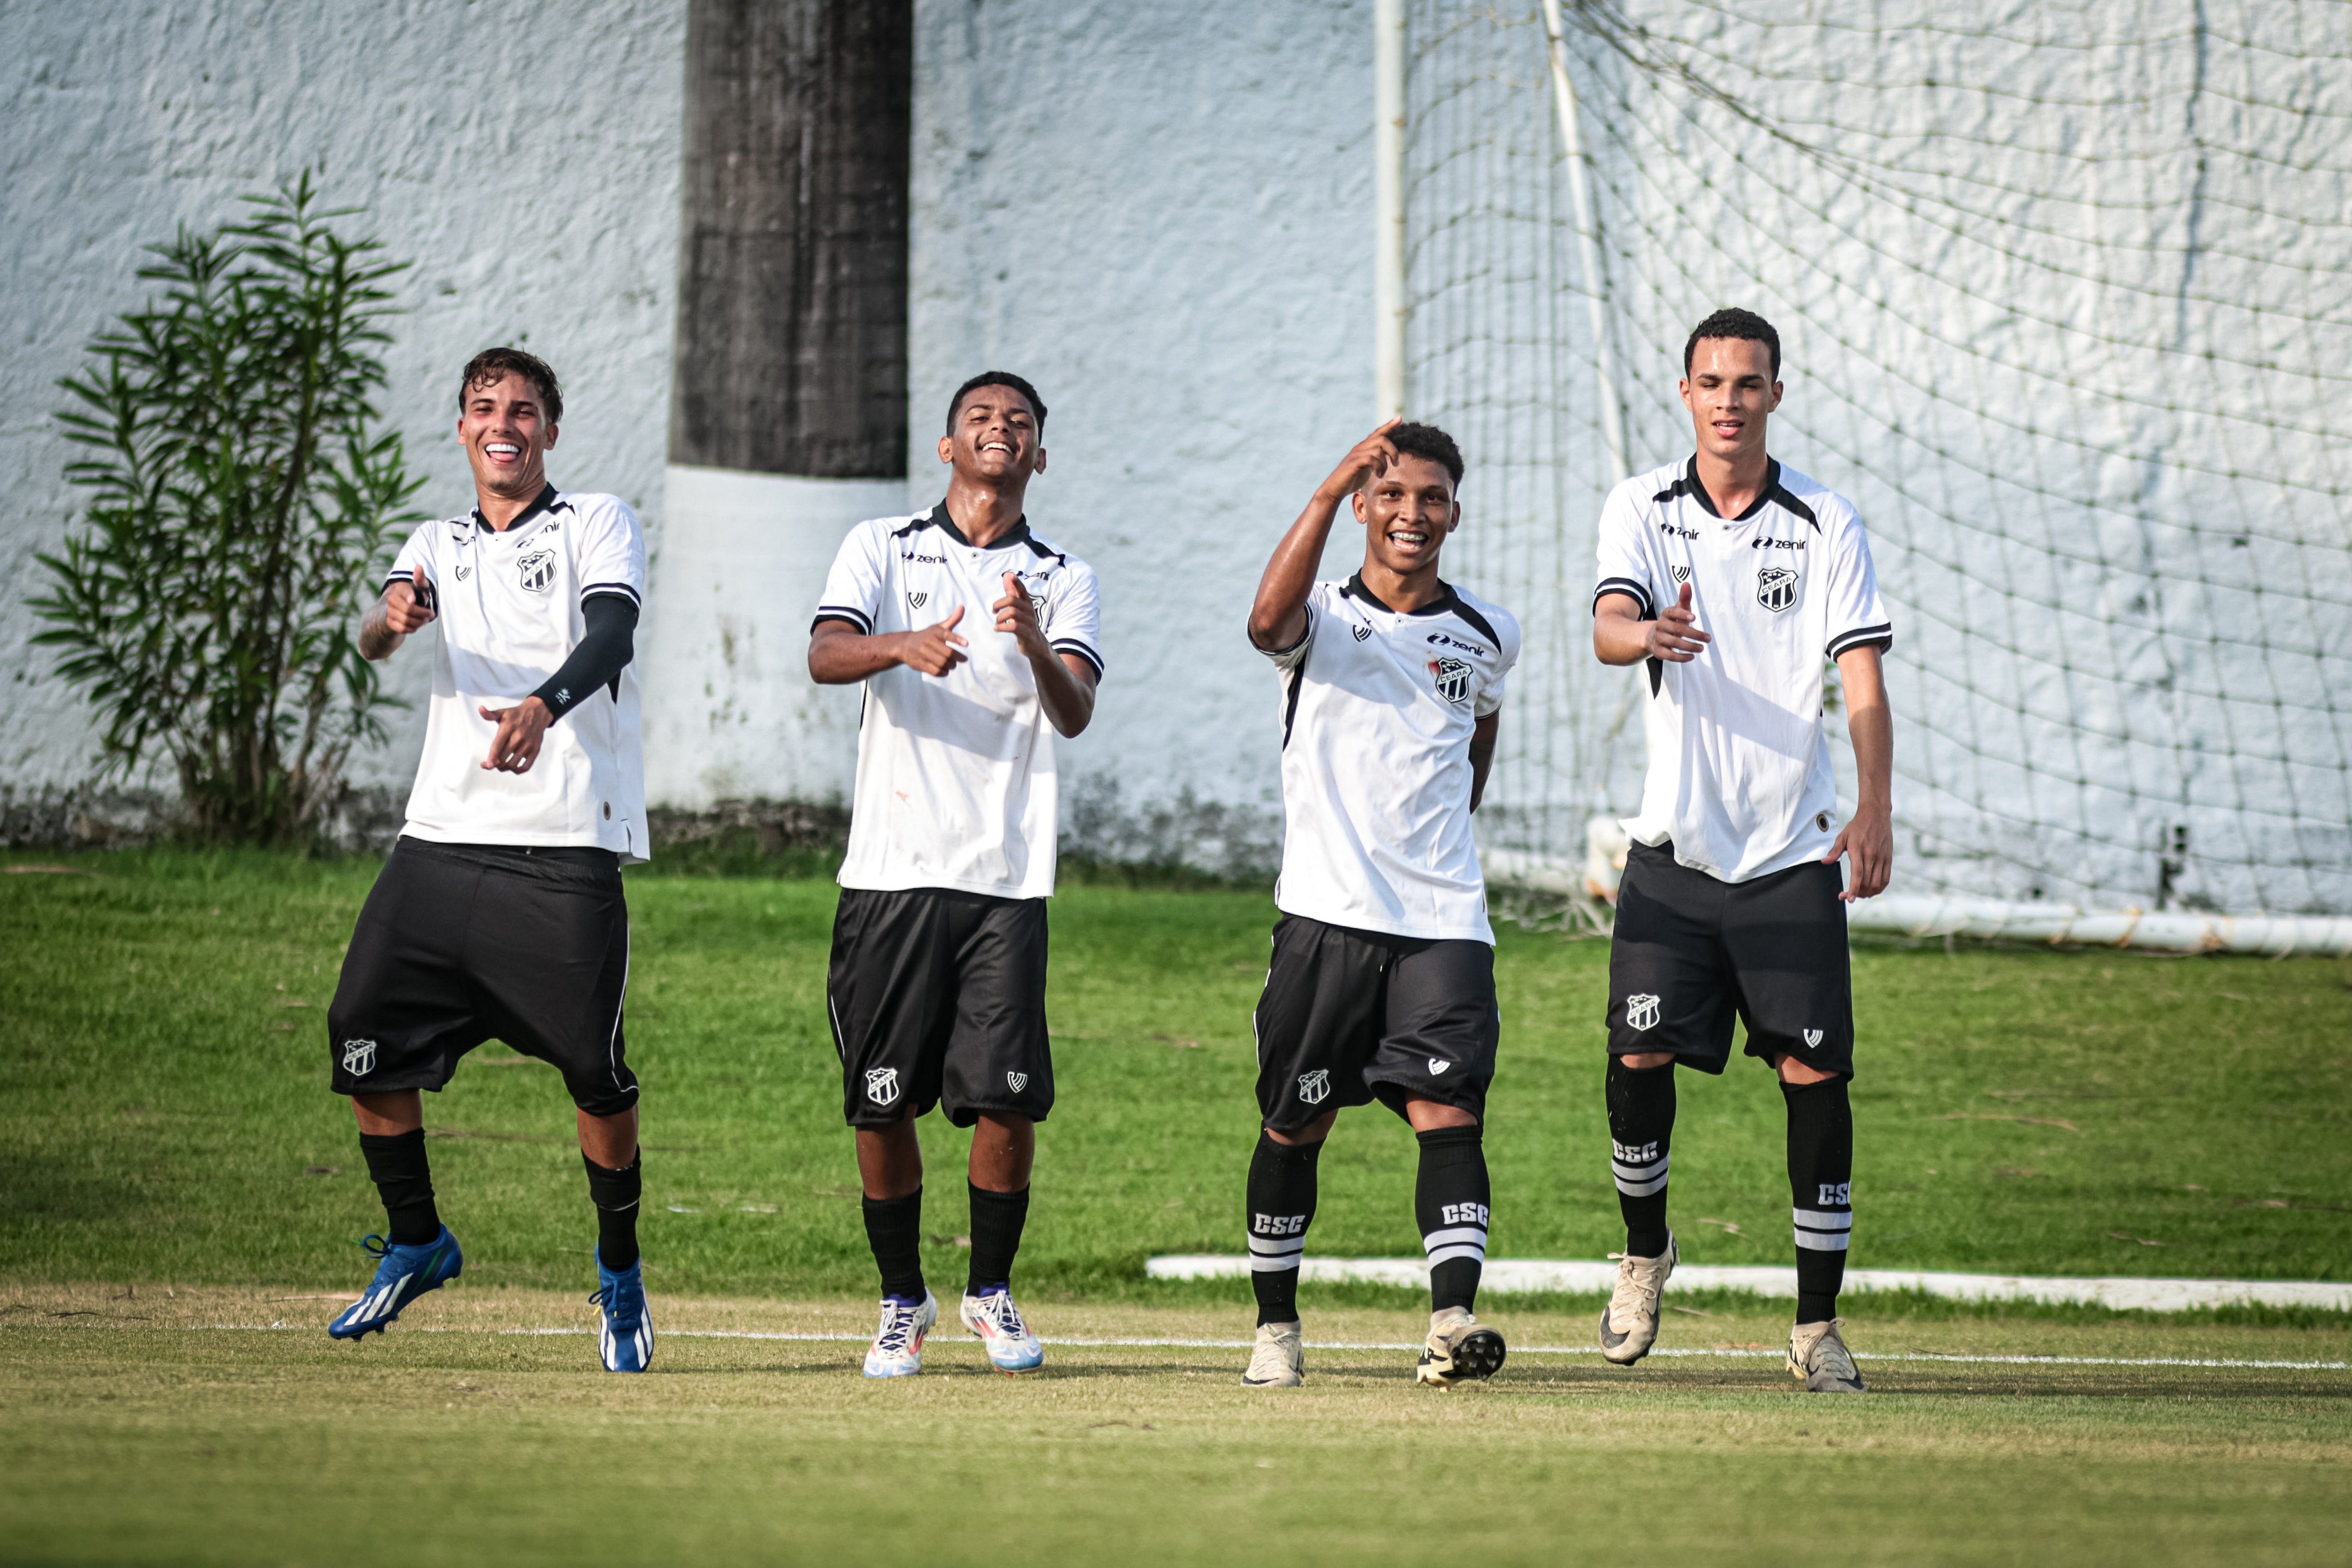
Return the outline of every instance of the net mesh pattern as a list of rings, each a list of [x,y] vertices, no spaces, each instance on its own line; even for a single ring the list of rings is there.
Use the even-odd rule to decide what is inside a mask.
[[[2018,5],[1564,0],[1567,66],[1580,100],[1599,275],[1585,276],[1539,5],[1408,0],[1408,411],[1454,431],[1472,465],[1451,572],[1522,616],[1528,643],[1507,711],[1487,843],[1568,862],[1581,855],[1588,819],[1637,803],[1643,755],[1633,675],[1598,665],[1589,645],[1594,523],[1615,473],[1603,434],[1603,396],[1622,402],[1633,473],[1687,455],[1692,431],[1674,389],[1688,328],[1718,305],[1756,308],[1783,335],[1787,399],[1772,427],[1775,455],[1853,498],[1865,521],[1899,640],[1887,669],[1896,716],[1897,888],[2116,906],[2352,915],[2352,557],[2347,556],[2346,396],[2351,390],[2352,5],[2267,1]],[[1603,392],[1588,301],[1598,294],[1617,375]]]

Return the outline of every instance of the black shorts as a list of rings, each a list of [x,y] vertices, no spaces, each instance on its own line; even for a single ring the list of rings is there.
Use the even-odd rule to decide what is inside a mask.
[[[1407,938],[1336,925],[1285,914],[1274,927],[1269,975],[1253,1020],[1260,1071],[1256,1090],[1265,1126],[1280,1134],[1299,1131],[1330,1110],[1380,1101],[1402,1116],[1407,1100],[1425,1099],[1457,1107],[1482,1119],[1500,1030],[1490,946],[1475,940]]]
[[[845,1117],[851,1126],[879,1127],[925,1113],[942,1102],[952,1124],[969,1128],[982,1112],[999,1112],[1043,1122],[1053,1108],[1055,1091],[1045,1010],[1048,931],[1044,898],[1013,899],[934,889],[886,892],[844,888],[837,909],[827,982],[828,1010],[844,1071]]]
[[[1685,1065],[1719,1074],[1727,1063],[1735,1013],[1747,1028],[1746,1054],[1769,1061],[1786,1054],[1818,1071],[1852,1076],[1853,1033],[1846,915],[1837,865],[1808,862],[1745,883],[1728,883],[1675,862],[1671,848],[1636,845],[1631,849],[1620,890],[1612,952],[1607,1052],[1615,1055],[1671,1051]]]
[[[398,841],[361,911],[328,1017],[332,1091],[345,1094],[442,1089],[464,1054],[491,1038],[558,1067],[577,1106],[593,1114],[613,1115],[635,1104],[638,1084],[625,1061],[622,1016],[629,958],[628,922],[617,859],[606,851],[439,844],[403,836]]]

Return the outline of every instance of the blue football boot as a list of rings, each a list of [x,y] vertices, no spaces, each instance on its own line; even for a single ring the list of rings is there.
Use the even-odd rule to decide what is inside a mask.
[[[367,1236],[360,1244],[380,1260],[374,1278],[362,1297],[330,1323],[328,1332],[333,1338],[357,1340],[371,1332],[382,1333],[413,1300],[458,1276],[462,1268],[462,1254],[456,1238],[445,1224],[433,1242],[412,1245],[388,1244],[381,1236]]]
[[[599,1344],[604,1368],[613,1373],[639,1373],[646,1369],[653,1355],[654,1335],[643,1284],[641,1260],[624,1271],[614,1271],[604,1266],[600,1254],[597,1262],[601,1289],[588,1299],[601,1309]]]

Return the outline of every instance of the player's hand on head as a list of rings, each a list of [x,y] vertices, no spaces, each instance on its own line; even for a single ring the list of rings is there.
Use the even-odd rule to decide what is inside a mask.
[[[509,708],[493,709],[485,704],[478,708],[480,716],[498,725],[488,757],[481,765],[484,769],[512,772],[518,775],[528,772],[538,758],[553,715],[535,694]]]
[[[1034,601],[1015,573],[1009,571],[1003,574],[1004,595],[992,606],[995,615],[995,630],[1013,634],[1025,651],[1042,643],[1042,632]]]
[[[1688,663],[1712,641],[1710,635],[1697,629],[1692,606],[1693,593],[1691,583],[1683,583],[1675,604],[1665,609],[1656,620],[1649,623],[1646,638],[1648,655],[1665,662]]]
[[[908,667],[935,676],[948,674],[967,657],[960,650],[968,645],[967,640],[954,632],[965,611],[961,604],[934,624],[901,634],[899,662]]]
[[[1354,446],[1325,482],[1324,492],[1335,497],[1351,494],[1382,475],[1400,456],[1389,434],[1402,420],[1391,418]]]
[[[410,580],[394,581],[385,591],[385,625],[394,633],[404,635],[421,629],[436,618],[430,603],[430,585],[422,567],[413,569]]]

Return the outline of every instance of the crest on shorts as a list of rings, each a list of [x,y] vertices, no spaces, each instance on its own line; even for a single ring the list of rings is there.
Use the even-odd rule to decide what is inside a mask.
[[[375,1064],[379,1046],[374,1040],[356,1039],[348,1040],[344,1044],[341,1058],[341,1065],[347,1073],[355,1077],[362,1077],[371,1073]]]
[[[1372,633],[1372,629],[1367,624],[1359,622],[1351,624],[1351,635],[1360,643],[1369,639]]]
[[[921,611],[929,597],[927,591],[911,591],[907,595],[910,610]]]
[[[1660,996],[1645,993],[1631,995],[1625,1000],[1625,1022],[1628,1028],[1639,1031],[1647,1031],[1658,1022],[1661,1000]]]
[[[1013,1093],[1019,1094],[1024,1092],[1029,1079],[1026,1073],[1016,1071],[1007,1071],[1007,1082]]]
[[[526,551],[517,561],[518,579],[522,588],[535,593],[545,593],[553,584],[556,573],[556,554],[551,549],[538,547]]]
[[[1330,1087],[1328,1069],[1318,1069],[1298,1075],[1298,1097],[1306,1104],[1318,1104],[1328,1096]]]
[[[1438,695],[1446,701],[1459,705],[1468,702],[1473,667],[1463,661],[1450,657],[1442,657],[1430,662],[1430,668],[1433,675]]]
[[[1800,578],[1795,571],[1786,567],[1771,566],[1764,569],[1759,574],[1758,587],[1758,601],[1766,609],[1776,612],[1784,612],[1796,602]]]
[[[888,1106],[899,1097],[900,1090],[898,1071],[894,1066],[868,1069],[865,1074],[865,1084],[868,1101],[878,1106]]]
[[[1801,1031],[1805,1045],[1810,1049],[1819,1048],[1824,1037],[1824,1030],[1808,1029]]]

